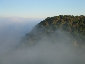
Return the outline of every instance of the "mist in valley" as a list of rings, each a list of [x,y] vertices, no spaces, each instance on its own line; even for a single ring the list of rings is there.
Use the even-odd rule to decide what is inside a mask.
[[[75,44],[70,42],[73,42],[74,40],[71,35],[64,31],[60,30],[56,31],[57,33],[57,34],[53,34],[51,37],[46,37],[48,36],[43,35],[42,39],[40,39],[36,45],[30,46],[26,44],[26,48],[24,45],[24,47],[20,47],[21,43],[21,39],[26,36],[24,35],[29,32],[33,29],[35,25],[39,23],[42,19],[24,19],[20,18],[15,20],[14,19],[0,18],[0,64],[85,64],[85,53],[83,49],[79,48],[72,44]],[[55,37],[53,37],[53,35],[57,36]],[[52,43],[55,42],[57,43]]]

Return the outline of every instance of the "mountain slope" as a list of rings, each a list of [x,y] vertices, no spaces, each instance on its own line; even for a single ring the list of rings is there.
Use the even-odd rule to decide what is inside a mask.
[[[75,41],[80,45],[85,44],[85,16],[81,15],[82,16],[78,16],[64,15],[58,15],[60,16],[49,17],[42,21],[38,24],[35,26],[35,27],[30,33],[26,34],[25,38],[25,42],[29,44],[30,42],[30,44],[34,44],[41,40],[43,38],[48,38],[48,40],[52,39],[51,40],[53,43],[55,40],[55,44],[57,39],[59,36],[61,41],[63,36],[64,39],[63,34],[69,34],[71,38]],[[69,36],[65,36],[65,38],[67,37]],[[60,36],[57,35],[61,34],[60,35]],[[61,32],[63,33],[58,33]]]

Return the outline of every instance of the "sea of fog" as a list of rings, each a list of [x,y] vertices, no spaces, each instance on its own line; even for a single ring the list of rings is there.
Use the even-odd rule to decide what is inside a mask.
[[[44,38],[44,35],[43,37],[39,42],[37,45],[29,47],[17,48],[16,47],[20,45],[21,41],[21,40],[25,35],[26,33],[30,32],[35,25],[39,23],[42,19],[34,19],[30,18],[32,19],[28,18],[30,19],[22,18],[0,18],[0,64],[85,64],[85,56],[84,52],[85,54],[84,50],[75,48],[75,46],[68,44],[65,43],[69,43],[73,41],[73,40],[70,35],[66,33],[59,30],[57,33],[58,33],[57,38],[54,38],[54,41],[56,41],[56,43],[52,43],[53,39],[52,41],[51,37],[47,38]]]

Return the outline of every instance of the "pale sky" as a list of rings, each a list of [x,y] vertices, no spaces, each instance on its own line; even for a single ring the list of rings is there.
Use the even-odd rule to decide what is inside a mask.
[[[0,0],[0,17],[16,17],[31,18],[42,18],[51,16],[62,15],[85,15],[85,0]]]

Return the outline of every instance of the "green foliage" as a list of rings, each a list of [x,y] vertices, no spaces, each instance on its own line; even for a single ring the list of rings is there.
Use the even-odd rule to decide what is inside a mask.
[[[46,35],[44,36],[48,36],[51,35],[55,33],[57,33],[55,32],[59,29],[63,31],[66,31],[66,33],[70,33],[73,37],[73,39],[77,41],[78,39],[79,41],[77,42],[81,41],[79,42],[84,42],[85,40],[85,16],[81,15],[81,16],[65,15],[58,15],[60,16],[49,17],[42,21],[38,24],[37,24],[33,30],[29,33],[29,37],[27,36],[28,41],[30,39],[33,41],[40,40],[38,39],[42,38],[42,36]]]
[[[77,33],[81,33],[82,35],[85,34],[85,16],[81,15],[82,16],[75,16],[71,15],[73,16],[69,15],[58,15],[60,16],[49,17],[44,20],[38,24],[40,28],[42,26],[46,28],[49,27],[49,29],[55,31],[56,29],[60,29],[61,28],[63,30],[70,32]],[[50,29],[51,26],[52,29]],[[47,30],[48,30],[48,29],[47,28]]]

